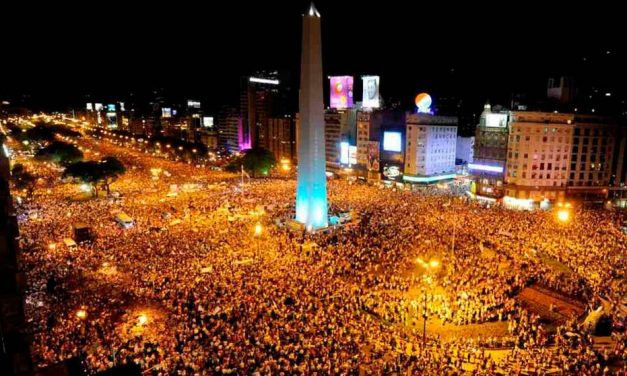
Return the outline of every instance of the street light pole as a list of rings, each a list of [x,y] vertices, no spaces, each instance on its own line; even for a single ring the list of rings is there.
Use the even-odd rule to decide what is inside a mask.
[[[423,328],[423,354],[426,350],[426,336],[427,316],[427,294],[425,289],[424,292],[424,298],[423,317],[424,321]]]

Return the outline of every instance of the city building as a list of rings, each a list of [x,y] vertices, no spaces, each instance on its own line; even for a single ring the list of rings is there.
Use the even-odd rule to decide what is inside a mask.
[[[219,112],[217,117],[218,139],[218,147],[232,153],[241,151],[240,141],[242,130],[242,120],[238,112],[235,108],[227,107],[223,107]]]
[[[513,206],[522,207],[546,200],[553,201],[563,201],[565,198],[572,142],[574,116],[570,114],[565,114],[541,112],[522,112],[516,111],[510,113],[507,157],[505,175],[505,195],[504,204]]]
[[[457,136],[456,145],[456,164],[464,164],[473,163],[474,159],[474,149],[475,137],[465,137]]]
[[[287,115],[279,118],[268,118],[264,128],[263,138],[260,139],[260,146],[267,149],[272,152],[277,161],[284,159],[292,161],[295,159],[295,149],[296,145],[295,138],[295,119],[291,116]]]
[[[242,120],[242,126],[241,149],[253,148],[261,145],[261,140],[267,136],[266,124],[268,118],[282,116],[287,114],[285,93],[286,89],[279,78],[278,72],[258,72],[251,76],[246,76],[241,78],[240,87],[240,110],[239,114]]]
[[[403,180],[412,183],[428,183],[441,180],[453,179],[455,175],[455,166],[457,131],[457,117],[445,116],[439,116],[417,113],[419,114],[408,114],[406,118],[406,139],[404,173]],[[384,149],[393,145],[384,138]]]
[[[10,177],[10,164],[8,156],[0,149],[0,261],[0,341],[2,345],[0,351],[0,374],[7,375],[32,375],[33,371],[31,362],[30,345],[33,339],[28,330],[24,314],[23,292],[25,288],[25,275],[18,265],[19,251],[17,239],[19,235],[18,224],[11,194],[9,181]]]
[[[573,102],[576,93],[574,81],[573,77],[567,76],[556,77],[558,78],[553,77],[549,78],[548,82],[547,93],[547,98],[556,102],[560,104],[569,104]]]
[[[321,35],[321,28],[320,15],[312,3],[308,11],[303,17],[303,36],[299,107],[300,126],[298,133],[298,168],[296,202],[296,221],[302,223],[307,230],[323,228],[328,226],[328,208],[326,178],[324,116]]]
[[[477,125],[474,149],[473,163],[468,163],[468,171],[474,176],[474,181],[471,187],[471,191],[477,198],[491,201],[499,199],[504,196],[504,175],[507,156],[508,130],[508,121],[509,113],[498,107],[493,108],[487,103],[480,117],[480,123]]]

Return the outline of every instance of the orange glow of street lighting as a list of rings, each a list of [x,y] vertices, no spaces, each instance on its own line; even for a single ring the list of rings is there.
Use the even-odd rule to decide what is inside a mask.
[[[440,262],[437,260],[432,260],[429,262],[429,266],[432,268],[436,268],[440,266]]]
[[[82,309],[81,309],[76,312],[77,319],[78,318],[82,320],[83,320],[87,318],[87,314],[86,310]]]
[[[255,236],[260,236],[262,232],[262,225],[259,223],[258,222],[255,226],[255,231],[254,229]]]
[[[557,217],[560,222],[568,222],[570,219],[570,212],[567,210],[559,210],[557,214]]]
[[[137,318],[137,322],[138,326],[143,326],[148,323],[148,319],[147,315],[142,313]]]

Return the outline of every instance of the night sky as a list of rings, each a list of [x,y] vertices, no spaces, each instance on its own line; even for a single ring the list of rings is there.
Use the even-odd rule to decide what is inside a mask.
[[[76,6],[52,3],[42,6],[26,5],[5,14],[0,23],[3,45],[0,57],[0,98],[12,98],[24,94],[30,94],[32,104],[58,109],[85,102],[85,95],[90,94],[94,100],[123,100],[128,93],[144,94],[161,87],[175,98],[199,98],[206,110],[213,111],[222,104],[235,103],[241,75],[260,69],[277,69],[290,73],[294,88],[298,84],[301,35],[301,15],[308,7],[309,1],[289,1],[227,2],[219,7],[212,1],[202,5],[179,2],[129,5],[121,2],[101,2]],[[582,81],[598,80],[619,90],[626,86],[624,42],[612,40],[625,33],[617,19],[624,11],[599,6],[576,8],[571,1],[567,8],[536,6],[529,3],[497,6],[471,1],[460,7],[457,2],[439,2],[436,6],[425,2],[383,1],[374,6],[358,1],[319,0],[315,3],[323,18],[323,61],[325,74],[381,75],[381,92],[386,100],[399,100],[408,107],[416,93],[426,90],[436,96],[456,95],[471,103],[507,103],[513,92],[535,96],[544,94],[548,76],[554,74],[574,74]]]

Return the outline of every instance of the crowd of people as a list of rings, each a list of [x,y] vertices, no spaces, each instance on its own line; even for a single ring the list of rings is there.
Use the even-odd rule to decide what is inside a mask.
[[[352,223],[312,234],[276,225],[275,220],[292,216],[295,187],[294,180],[242,180],[237,176],[156,158],[102,141],[86,138],[79,141],[84,149],[99,156],[115,155],[127,166],[127,173],[113,184],[114,197],[81,199],[77,183],[63,182],[58,167],[30,160],[27,165],[41,178],[32,198],[24,198],[18,206],[22,266],[28,279],[26,313],[34,334],[33,355],[36,366],[43,367],[71,358],[79,358],[91,374],[131,362],[152,374],[324,375],[335,374],[409,374],[432,375],[468,373],[483,374],[542,374],[553,372],[588,376],[627,373],[624,301],[627,236],[620,231],[613,213],[579,210],[568,224],[556,222],[553,212],[516,212],[497,207],[487,208],[454,195],[435,192],[411,192],[330,180],[329,199],[331,213],[352,212]],[[611,320],[612,348],[599,350],[583,329],[580,317],[564,314],[563,320],[548,325],[529,303],[520,297],[522,290],[539,287],[582,307],[583,316],[602,305],[605,316]],[[73,247],[64,244],[76,222],[90,225],[95,240]],[[124,212],[136,221],[132,228],[123,228],[114,222],[115,215]],[[425,318],[430,326],[425,339],[422,324]],[[315,244],[314,250],[305,252],[304,244]]]

